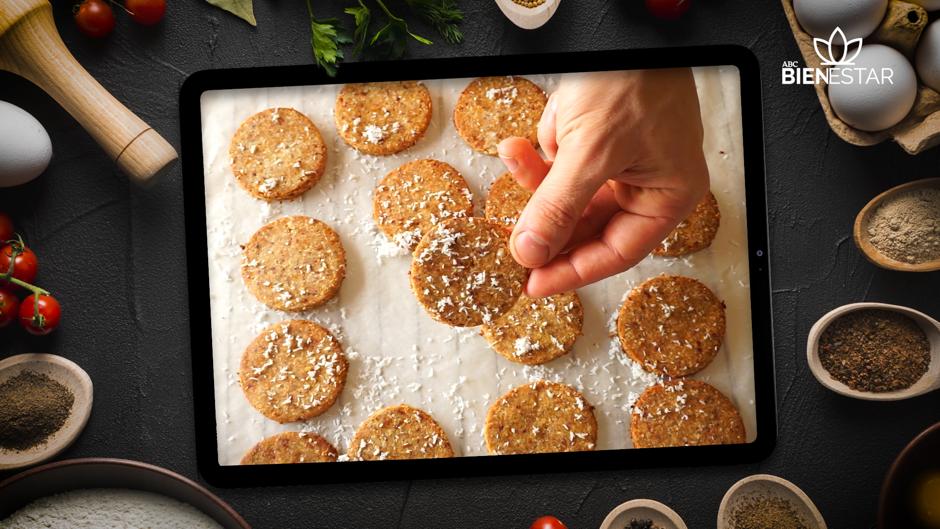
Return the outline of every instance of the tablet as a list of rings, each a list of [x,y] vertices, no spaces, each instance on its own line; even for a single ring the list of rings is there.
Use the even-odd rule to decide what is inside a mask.
[[[229,486],[594,470],[651,466],[734,464],[762,459],[772,450],[776,434],[771,313],[759,74],[755,57],[743,47],[709,47],[343,64],[333,79],[311,66],[202,71],[188,77],[180,94],[197,448],[200,472],[214,485]],[[564,84],[599,74],[664,68],[690,68],[697,92],[713,200],[683,226],[693,228],[693,243],[672,240],[628,271],[555,299],[517,301],[518,287],[499,287],[512,299],[487,302],[482,319],[466,318],[467,305],[446,311],[453,298],[430,291],[457,282],[468,289],[485,288],[514,274],[515,261],[489,261],[489,276],[458,277],[484,262],[471,255],[454,258],[454,277],[412,263],[449,255],[451,242],[426,242],[458,226],[492,229],[497,241],[479,253],[506,252],[501,239],[522,195],[500,195],[494,184],[507,170],[492,148],[505,135],[528,137],[532,142],[547,97]]]

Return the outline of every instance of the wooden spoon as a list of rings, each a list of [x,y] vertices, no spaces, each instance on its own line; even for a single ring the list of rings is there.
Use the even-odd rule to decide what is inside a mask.
[[[541,4],[535,7],[526,7],[517,3],[512,0],[496,0],[497,5],[506,17],[517,26],[524,29],[535,29],[545,24],[551,19],[558,7],[561,0],[546,0]]]
[[[790,503],[796,511],[812,529],[826,529],[826,524],[819,511],[810,498],[798,487],[789,481],[776,476],[764,474],[757,474],[742,479],[736,483],[727,491],[722,500],[718,512],[717,529],[732,529],[731,518],[734,509],[738,501],[752,495],[774,496],[784,499]]]
[[[648,499],[636,499],[621,504],[612,510],[600,525],[600,529],[624,529],[633,519],[642,520],[651,520],[654,524],[663,529],[687,529],[686,525],[679,515],[669,507],[657,501]]]
[[[0,361],[0,384],[24,371],[29,371],[45,375],[66,387],[75,396],[70,414],[61,428],[49,437],[46,442],[24,451],[11,451],[0,448],[0,470],[13,469],[33,465],[52,458],[71,445],[85,427],[91,412],[93,397],[93,386],[88,374],[72,361],[56,355],[31,353],[16,355]]]
[[[811,372],[822,385],[839,394],[853,398],[876,401],[890,401],[907,399],[940,389],[940,322],[916,310],[902,306],[871,302],[844,305],[831,311],[819,319],[810,330],[807,342],[807,358]],[[907,389],[881,393],[858,391],[833,378],[823,366],[819,358],[819,340],[824,330],[836,319],[850,312],[871,309],[889,310],[901,313],[913,319],[924,331],[930,344],[930,363],[927,371],[917,382]]]
[[[940,259],[916,264],[907,263],[895,260],[885,255],[872,245],[868,236],[869,223],[873,214],[885,200],[905,191],[913,189],[928,188],[940,189],[940,178],[929,178],[911,182],[894,187],[878,195],[865,205],[858,214],[854,223],[853,236],[856,245],[870,262],[878,266],[889,270],[913,272],[928,272],[940,270]]]
[[[175,149],[153,129],[121,104],[80,65],[66,48],[55,27],[50,3],[46,0],[0,0],[0,69],[9,71],[30,80],[50,95],[83,126],[124,172],[134,180],[142,183],[148,181],[178,158]]]

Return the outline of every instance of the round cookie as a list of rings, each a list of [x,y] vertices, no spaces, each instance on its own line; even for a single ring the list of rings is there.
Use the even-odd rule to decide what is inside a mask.
[[[505,138],[520,137],[528,139],[534,147],[538,144],[537,127],[547,101],[544,91],[534,83],[522,77],[507,76],[478,78],[472,81],[459,96],[455,108],[453,118],[458,133],[472,149],[482,153],[496,156],[498,143]]]
[[[659,246],[652,251],[653,255],[672,257],[677,257],[697,252],[710,246],[716,235],[719,228],[721,215],[717,201],[713,193],[709,191],[696,207],[690,216],[678,224],[674,230],[663,240]]]
[[[313,433],[292,431],[278,434],[266,438],[256,444],[246,452],[241,461],[241,465],[272,464],[288,464],[330,462],[336,461],[338,455],[336,450],[325,438]]]
[[[433,319],[458,327],[471,327],[490,322],[509,311],[522,293],[529,271],[514,261],[508,246],[508,232],[501,224],[481,218],[468,217],[445,220],[424,236],[414,252],[410,272],[411,287],[419,302]]]
[[[239,371],[240,384],[250,404],[268,418],[282,423],[306,420],[324,413],[337,399],[345,386],[348,364],[340,344],[326,329],[315,323],[304,320],[291,320],[269,326],[248,346],[243,355]]]
[[[437,422],[427,413],[422,410],[403,404],[379,410],[366,419],[359,427],[350,443],[348,454],[349,460],[381,460],[442,458],[453,457],[454,453],[446,434]]]
[[[532,194],[520,185],[510,172],[506,172],[496,179],[491,186],[485,204],[485,218],[493,219],[510,227],[514,227]]]
[[[238,184],[254,197],[268,201],[289,199],[301,195],[317,183],[324,172],[327,156],[326,146],[317,127],[307,116],[292,108],[271,108],[252,115],[239,126],[231,141],[229,150],[232,170]]]
[[[747,438],[742,418],[734,404],[721,392],[707,383],[691,379],[681,379],[664,382],[647,388],[635,403],[631,416],[631,437],[635,448],[645,448],[744,443]]]
[[[385,235],[401,247],[413,250],[424,235],[440,222],[448,218],[471,216],[473,212],[472,195],[464,179],[455,168],[443,162],[429,159],[421,159],[406,163],[390,172],[376,187],[373,197],[373,216],[378,226]]]
[[[259,229],[244,247],[244,258],[241,271],[243,279],[249,291],[260,301],[271,308],[291,312],[300,312],[321,305],[336,295],[345,277],[345,250],[336,232],[323,222],[306,216],[289,216],[275,220]]]
[[[493,455],[582,451],[594,450],[597,438],[597,423],[592,407],[576,389],[566,384],[540,381],[514,388],[496,401],[489,409],[484,428],[484,434],[488,451]]]
[[[511,361],[531,365],[543,364],[566,354],[571,348],[576,340],[582,333],[583,317],[583,307],[577,293],[572,291],[541,298],[529,298],[522,295],[512,309],[492,322],[481,327],[481,333],[494,350]]]
[[[337,98],[334,110],[334,117],[339,134],[346,143],[361,152],[372,155],[390,155],[404,150],[415,144],[425,133],[429,125],[432,112],[432,103],[428,89],[421,83],[413,81],[350,84],[344,85]]]
[[[617,330],[622,350],[647,371],[673,377],[687,376],[700,371],[714,359],[722,343],[726,328],[725,305],[708,287],[694,279],[682,276],[660,275],[646,281],[632,290],[620,309],[617,322]]]

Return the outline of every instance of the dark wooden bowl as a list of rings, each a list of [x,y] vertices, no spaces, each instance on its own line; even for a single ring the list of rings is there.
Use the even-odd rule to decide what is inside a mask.
[[[54,462],[21,472],[0,483],[0,521],[34,500],[54,494],[78,489],[95,488],[113,488],[139,490],[159,494],[188,504],[203,512],[226,529],[251,529],[250,525],[225,502],[199,484],[181,475],[160,467],[136,461],[107,458],[85,458]]]
[[[878,528],[883,529],[928,529],[922,523],[914,518],[912,503],[912,490],[916,479],[931,471],[940,472],[940,423],[936,423],[917,436],[902,450],[889,469],[882,486],[878,516]]]

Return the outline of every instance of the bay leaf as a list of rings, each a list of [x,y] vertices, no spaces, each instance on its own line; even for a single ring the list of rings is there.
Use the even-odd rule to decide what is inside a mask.
[[[255,27],[257,24],[253,11],[253,5],[252,0],[205,0],[210,4],[231,13],[247,22]]]

